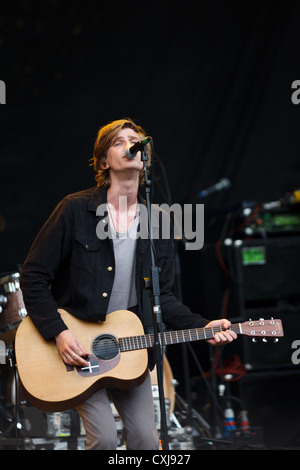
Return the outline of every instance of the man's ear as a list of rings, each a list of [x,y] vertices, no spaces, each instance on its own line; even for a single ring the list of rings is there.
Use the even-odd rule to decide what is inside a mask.
[[[106,170],[110,167],[109,166],[108,162],[104,162],[106,163],[102,163],[101,166],[101,170]]]

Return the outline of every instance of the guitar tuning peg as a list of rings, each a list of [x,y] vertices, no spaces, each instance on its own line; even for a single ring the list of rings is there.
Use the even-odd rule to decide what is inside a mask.
[[[252,338],[252,342],[256,343],[257,341],[257,339],[256,338]]]
[[[273,341],[275,343],[279,342],[279,338],[274,338]]]
[[[262,338],[263,343],[264,342],[268,342],[269,341],[265,338]]]

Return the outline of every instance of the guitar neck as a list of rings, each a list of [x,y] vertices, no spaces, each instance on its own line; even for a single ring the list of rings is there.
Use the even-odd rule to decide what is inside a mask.
[[[165,346],[169,345],[202,340],[211,339],[215,334],[225,330],[221,327],[206,327],[202,328],[198,328],[181,330],[164,332],[163,334],[159,334],[159,342]],[[125,338],[119,338],[119,344],[121,352],[140,349],[149,349],[153,347],[154,343],[154,334],[146,334],[146,335],[123,337]],[[241,327],[241,323],[231,325],[230,329],[234,331],[238,334],[242,334]]]

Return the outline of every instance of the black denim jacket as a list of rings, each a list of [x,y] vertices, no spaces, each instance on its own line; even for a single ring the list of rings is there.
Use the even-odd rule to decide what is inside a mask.
[[[98,206],[107,202],[107,194],[105,189],[93,187],[87,190],[69,195],[59,203],[37,236],[31,248],[21,271],[21,287],[27,312],[43,337],[48,340],[67,328],[57,311],[58,308],[63,308],[79,318],[96,321],[104,321],[113,284],[115,263],[112,242],[109,238],[99,239],[96,233],[96,225],[106,220],[107,215],[96,215]],[[154,239],[156,261],[160,271],[160,299],[163,321],[168,328],[175,329],[201,327],[209,323],[201,315],[193,313],[176,298],[172,291],[174,276],[173,249],[173,236],[168,239]],[[145,325],[145,309],[143,305],[143,270],[149,243],[147,239],[138,238],[136,252],[136,284],[138,301],[137,312]]]

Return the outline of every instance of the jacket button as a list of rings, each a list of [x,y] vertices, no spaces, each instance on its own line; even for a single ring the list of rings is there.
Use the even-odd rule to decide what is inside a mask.
[[[103,292],[102,295],[103,298],[107,298],[108,296],[109,295],[105,292]]]
[[[110,265],[107,269],[110,273],[113,269]]]

